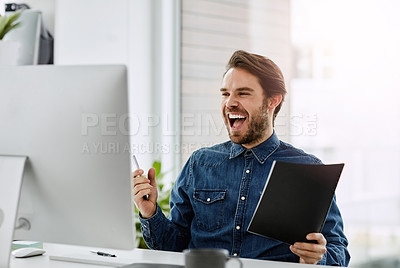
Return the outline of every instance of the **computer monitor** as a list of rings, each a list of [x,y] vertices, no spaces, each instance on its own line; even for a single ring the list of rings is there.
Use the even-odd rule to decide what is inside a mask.
[[[24,172],[17,219],[24,218],[30,222],[30,230],[22,229],[15,230],[14,240],[28,240],[119,249],[133,249],[135,244],[134,209],[132,197],[129,127],[127,71],[125,66],[117,65],[73,66],[28,66],[0,67],[0,156],[27,156]],[[9,206],[3,202],[0,209]]]

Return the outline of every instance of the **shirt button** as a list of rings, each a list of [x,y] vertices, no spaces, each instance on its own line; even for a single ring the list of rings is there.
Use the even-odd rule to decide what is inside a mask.
[[[242,195],[241,200],[245,200],[246,199],[244,195],[243,197]]]
[[[232,255],[236,257],[236,256],[239,254],[235,253]]]
[[[247,174],[251,172],[250,171],[248,168],[246,171]]]
[[[240,230],[240,226],[236,226],[236,229],[239,230]]]
[[[212,200],[209,198],[207,198],[207,202],[210,202]]]

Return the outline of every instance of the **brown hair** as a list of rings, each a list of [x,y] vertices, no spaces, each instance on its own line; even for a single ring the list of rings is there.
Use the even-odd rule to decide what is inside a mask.
[[[239,50],[234,52],[229,61],[226,67],[226,71],[224,74],[225,77],[226,72],[232,68],[240,68],[245,70],[257,77],[262,88],[263,88],[266,99],[271,96],[278,95],[282,95],[282,100],[280,104],[276,108],[275,107],[273,121],[276,117],[281,108],[285,95],[287,92],[285,88],[285,83],[283,75],[280,69],[273,61],[266,57],[256,54],[252,54],[242,50]]]

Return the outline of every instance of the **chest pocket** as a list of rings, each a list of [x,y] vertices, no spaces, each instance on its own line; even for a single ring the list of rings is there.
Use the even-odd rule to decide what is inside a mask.
[[[193,210],[194,208],[196,222],[199,228],[208,231],[212,231],[221,228],[223,223],[224,217],[224,207],[226,192],[226,190],[195,190],[193,194]]]

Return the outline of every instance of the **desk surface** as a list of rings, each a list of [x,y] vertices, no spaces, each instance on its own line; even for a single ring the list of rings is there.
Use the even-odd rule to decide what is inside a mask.
[[[88,264],[50,260],[49,256],[54,255],[72,255],[83,256],[87,255],[89,259],[108,260],[113,259],[116,261],[131,263],[140,262],[144,262],[172,264],[184,265],[184,255],[180,253],[161,251],[138,249],[127,251],[122,250],[96,249],[96,250],[109,252],[118,256],[114,258],[98,256],[88,251],[94,248],[52,244],[44,244],[44,249],[47,251],[45,255],[27,258],[16,258],[11,255],[10,262],[10,268],[48,268],[52,267],[63,268],[70,267],[83,268],[98,268],[113,267],[109,266]],[[277,262],[247,259],[241,258],[244,268],[269,268],[312,267],[314,266],[291,263]],[[239,267],[238,263],[235,261],[229,261],[226,266],[228,268],[234,268]]]

